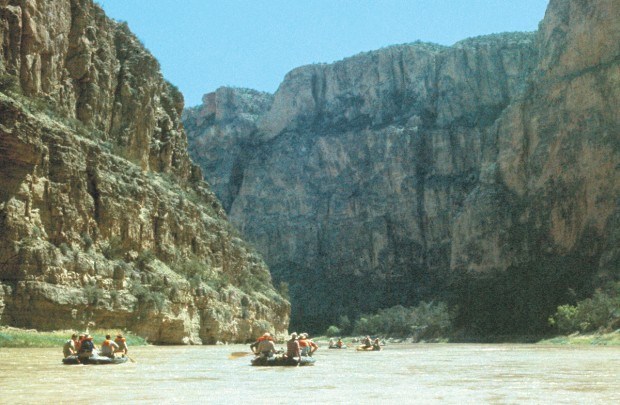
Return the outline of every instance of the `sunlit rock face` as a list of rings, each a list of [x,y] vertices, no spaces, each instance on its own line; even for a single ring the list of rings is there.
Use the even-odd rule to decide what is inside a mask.
[[[178,344],[247,341],[266,331],[285,335],[288,324],[290,304],[273,289],[270,273],[259,254],[242,240],[230,225],[220,203],[203,179],[199,168],[190,161],[180,118],[184,100],[176,88],[163,79],[157,63],[125,25],[111,21],[92,0],[30,1],[0,0],[0,283],[0,324],[42,329],[82,329],[93,323],[99,328],[129,329],[155,343]]]
[[[231,102],[248,94],[246,90],[226,89],[207,95],[205,104],[186,113],[192,155],[208,157],[209,151],[226,149],[228,153],[202,163],[206,179],[217,185],[230,219],[264,256],[276,279],[291,283],[293,327],[325,327],[344,314],[354,316],[397,304],[414,305],[420,300],[444,299],[460,306],[458,322],[482,331],[496,327],[510,333],[540,332],[556,305],[587,295],[599,281],[618,272],[619,124],[619,51],[618,1],[602,0],[589,2],[552,0],[538,32],[502,34],[468,39],[449,47],[418,43],[395,46],[355,56],[335,63],[300,67],[289,72],[266,108],[267,95],[254,105]],[[492,285],[485,294],[484,280]],[[207,111],[219,110],[221,117]]]

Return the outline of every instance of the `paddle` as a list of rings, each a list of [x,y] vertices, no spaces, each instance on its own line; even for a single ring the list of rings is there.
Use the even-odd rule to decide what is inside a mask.
[[[127,354],[124,355],[129,358],[129,360],[133,363],[137,363],[134,359]]]
[[[228,357],[228,359],[235,359],[243,357],[250,355],[258,355],[257,353],[251,352],[232,352]],[[283,349],[278,349],[280,350],[276,350],[275,355],[284,353]]]
[[[228,357],[228,359],[235,359],[240,358],[246,356],[256,354],[252,352],[232,352]]]

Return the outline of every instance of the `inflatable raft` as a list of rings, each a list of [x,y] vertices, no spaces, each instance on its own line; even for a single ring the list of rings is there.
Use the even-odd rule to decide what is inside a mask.
[[[251,362],[251,366],[297,366],[298,364],[297,360],[287,358],[280,356],[275,356],[270,358],[260,357],[255,357]],[[302,356],[299,366],[307,366],[314,365],[315,361],[313,357]]]
[[[128,361],[128,357],[117,357],[113,359],[103,356],[94,356],[84,359],[80,359],[76,356],[69,356],[61,360],[63,364],[68,365],[75,365],[79,364],[90,365],[116,364],[124,363]]]
[[[345,349],[348,347],[345,345],[340,346],[334,345],[332,346],[327,347],[330,349]]]

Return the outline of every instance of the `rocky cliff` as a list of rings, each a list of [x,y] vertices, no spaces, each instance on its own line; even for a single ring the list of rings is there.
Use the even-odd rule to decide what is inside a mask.
[[[291,305],[274,290],[269,272],[260,256],[236,234],[219,202],[202,179],[201,170],[190,161],[187,151],[187,141],[180,119],[183,106],[182,94],[162,78],[157,62],[123,23],[112,22],[92,0],[0,0],[0,299],[0,323],[39,329],[83,328],[91,322],[102,328],[130,329],[156,343],[213,343],[217,341],[246,341],[265,331],[285,334]]]
[[[532,333],[544,330],[547,316],[560,304],[590,293],[600,277],[615,277],[618,271],[618,93],[618,2],[601,0],[592,2],[552,0],[539,32],[502,34],[469,39],[448,47],[419,43],[396,46],[358,55],[333,64],[304,66],[288,73],[267,109],[265,95],[254,106],[236,102],[249,92],[226,88],[206,96],[206,104],[185,113],[184,122],[190,137],[190,154],[204,157],[213,150],[225,149],[229,152],[203,166],[206,179],[217,184],[232,222],[260,249],[276,278],[291,283],[293,326],[310,324],[321,329],[344,314],[352,316],[397,304],[414,305],[420,300],[445,299],[459,308],[458,322],[470,331],[480,333]],[[250,120],[237,113],[251,114]]]

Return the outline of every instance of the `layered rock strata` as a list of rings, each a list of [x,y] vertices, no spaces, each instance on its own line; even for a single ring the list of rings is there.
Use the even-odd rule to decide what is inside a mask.
[[[225,341],[246,341],[267,330],[281,335],[287,331],[290,304],[273,289],[270,273],[260,256],[232,229],[219,202],[202,179],[201,171],[188,158],[186,137],[180,119],[183,103],[182,95],[162,77],[157,62],[124,24],[111,21],[91,0],[37,1],[0,0],[0,209],[0,323],[9,325],[41,329],[82,329],[92,323],[101,328],[129,329],[156,343],[174,344]]]
[[[445,299],[460,307],[459,322],[476,332],[539,333],[557,304],[591,293],[599,277],[610,278],[618,273],[618,94],[618,2],[601,0],[592,2],[552,1],[538,33],[493,35],[465,40],[450,47],[413,43],[361,54],[333,64],[304,66],[288,73],[267,110],[241,127],[230,128],[238,113],[250,108],[239,103],[218,102],[218,94],[241,92],[235,89],[219,89],[203,106],[187,111],[184,120],[194,157],[222,147],[229,151],[224,161],[202,166],[207,180],[218,184],[230,218],[244,236],[257,245],[278,280],[290,282],[293,300],[292,319],[294,327],[311,324],[319,330],[345,314],[352,316],[397,304],[414,305],[420,300]],[[266,110],[263,103],[250,107],[256,111]]]

